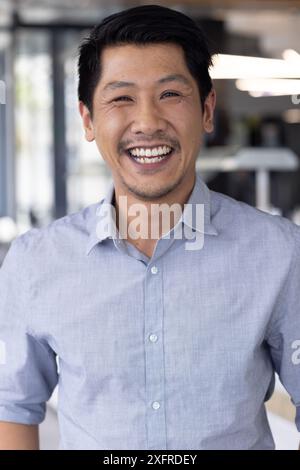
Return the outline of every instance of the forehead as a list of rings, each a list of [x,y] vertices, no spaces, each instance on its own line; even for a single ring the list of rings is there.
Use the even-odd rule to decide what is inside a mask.
[[[101,88],[105,88],[107,84],[113,81],[122,80],[131,81],[135,83],[151,84],[158,81],[158,79],[166,75],[173,74],[181,75],[186,78],[189,82],[193,81],[186,64],[183,49],[177,44],[158,44],[136,45],[127,44],[125,45],[104,47],[101,56],[101,78],[99,84]],[[185,84],[183,79],[182,84]]]

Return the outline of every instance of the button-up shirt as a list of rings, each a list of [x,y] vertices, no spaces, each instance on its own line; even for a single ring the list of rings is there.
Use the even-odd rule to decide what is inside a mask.
[[[300,427],[300,228],[283,217],[270,215],[207,188],[198,175],[188,205],[204,207],[204,220],[183,215],[167,237],[161,237],[156,244],[152,257],[148,257],[115,232],[111,213],[106,224],[100,223],[102,208],[115,200],[113,183],[103,201],[60,219],[41,229],[32,229],[14,241],[0,271],[0,420],[28,424],[39,424],[45,417],[45,404],[58,383],[58,411],[61,449],[273,449],[274,445],[266,414],[264,403],[273,393],[275,370],[297,408],[296,424]],[[203,247],[196,250],[187,249],[191,233],[204,237]],[[188,229],[183,238],[172,237],[180,224]]]

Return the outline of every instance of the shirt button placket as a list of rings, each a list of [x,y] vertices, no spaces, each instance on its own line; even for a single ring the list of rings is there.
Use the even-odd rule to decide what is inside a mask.
[[[165,394],[164,385],[164,367],[163,344],[163,301],[162,278],[162,270],[157,264],[150,266],[147,271],[145,287],[145,330],[146,334],[145,343],[146,390],[146,398],[147,408],[146,412],[148,444],[148,449],[166,449],[165,407],[164,398]]]

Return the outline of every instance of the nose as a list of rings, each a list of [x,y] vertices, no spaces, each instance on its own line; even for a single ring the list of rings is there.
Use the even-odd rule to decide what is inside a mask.
[[[131,131],[133,134],[137,134],[141,133],[147,135],[152,135],[158,132],[162,132],[166,131],[167,127],[167,123],[159,111],[157,107],[154,102],[149,100],[141,103],[134,108],[134,118],[131,127]]]

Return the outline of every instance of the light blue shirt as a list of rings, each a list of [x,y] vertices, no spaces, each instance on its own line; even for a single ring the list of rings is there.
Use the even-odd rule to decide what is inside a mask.
[[[264,213],[226,196],[209,190],[198,176],[188,203],[204,204],[204,245],[201,250],[191,251],[185,249],[185,241],[170,237],[159,239],[151,259],[117,236],[110,239],[111,228],[96,225],[104,203],[113,201],[113,184],[104,200],[54,222],[45,228],[31,230],[14,241],[0,272],[0,420],[36,425],[44,419],[45,405],[57,383],[59,391],[58,411],[62,449],[273,449],[274,445],[263,404],[273,392],[275,370],[298,409],[296,424],[300,426],[300,228],[286,219]],[[189,227],[194,233],[203,230],[193,219]],[[184,217],[178,224],[185,224]]]

